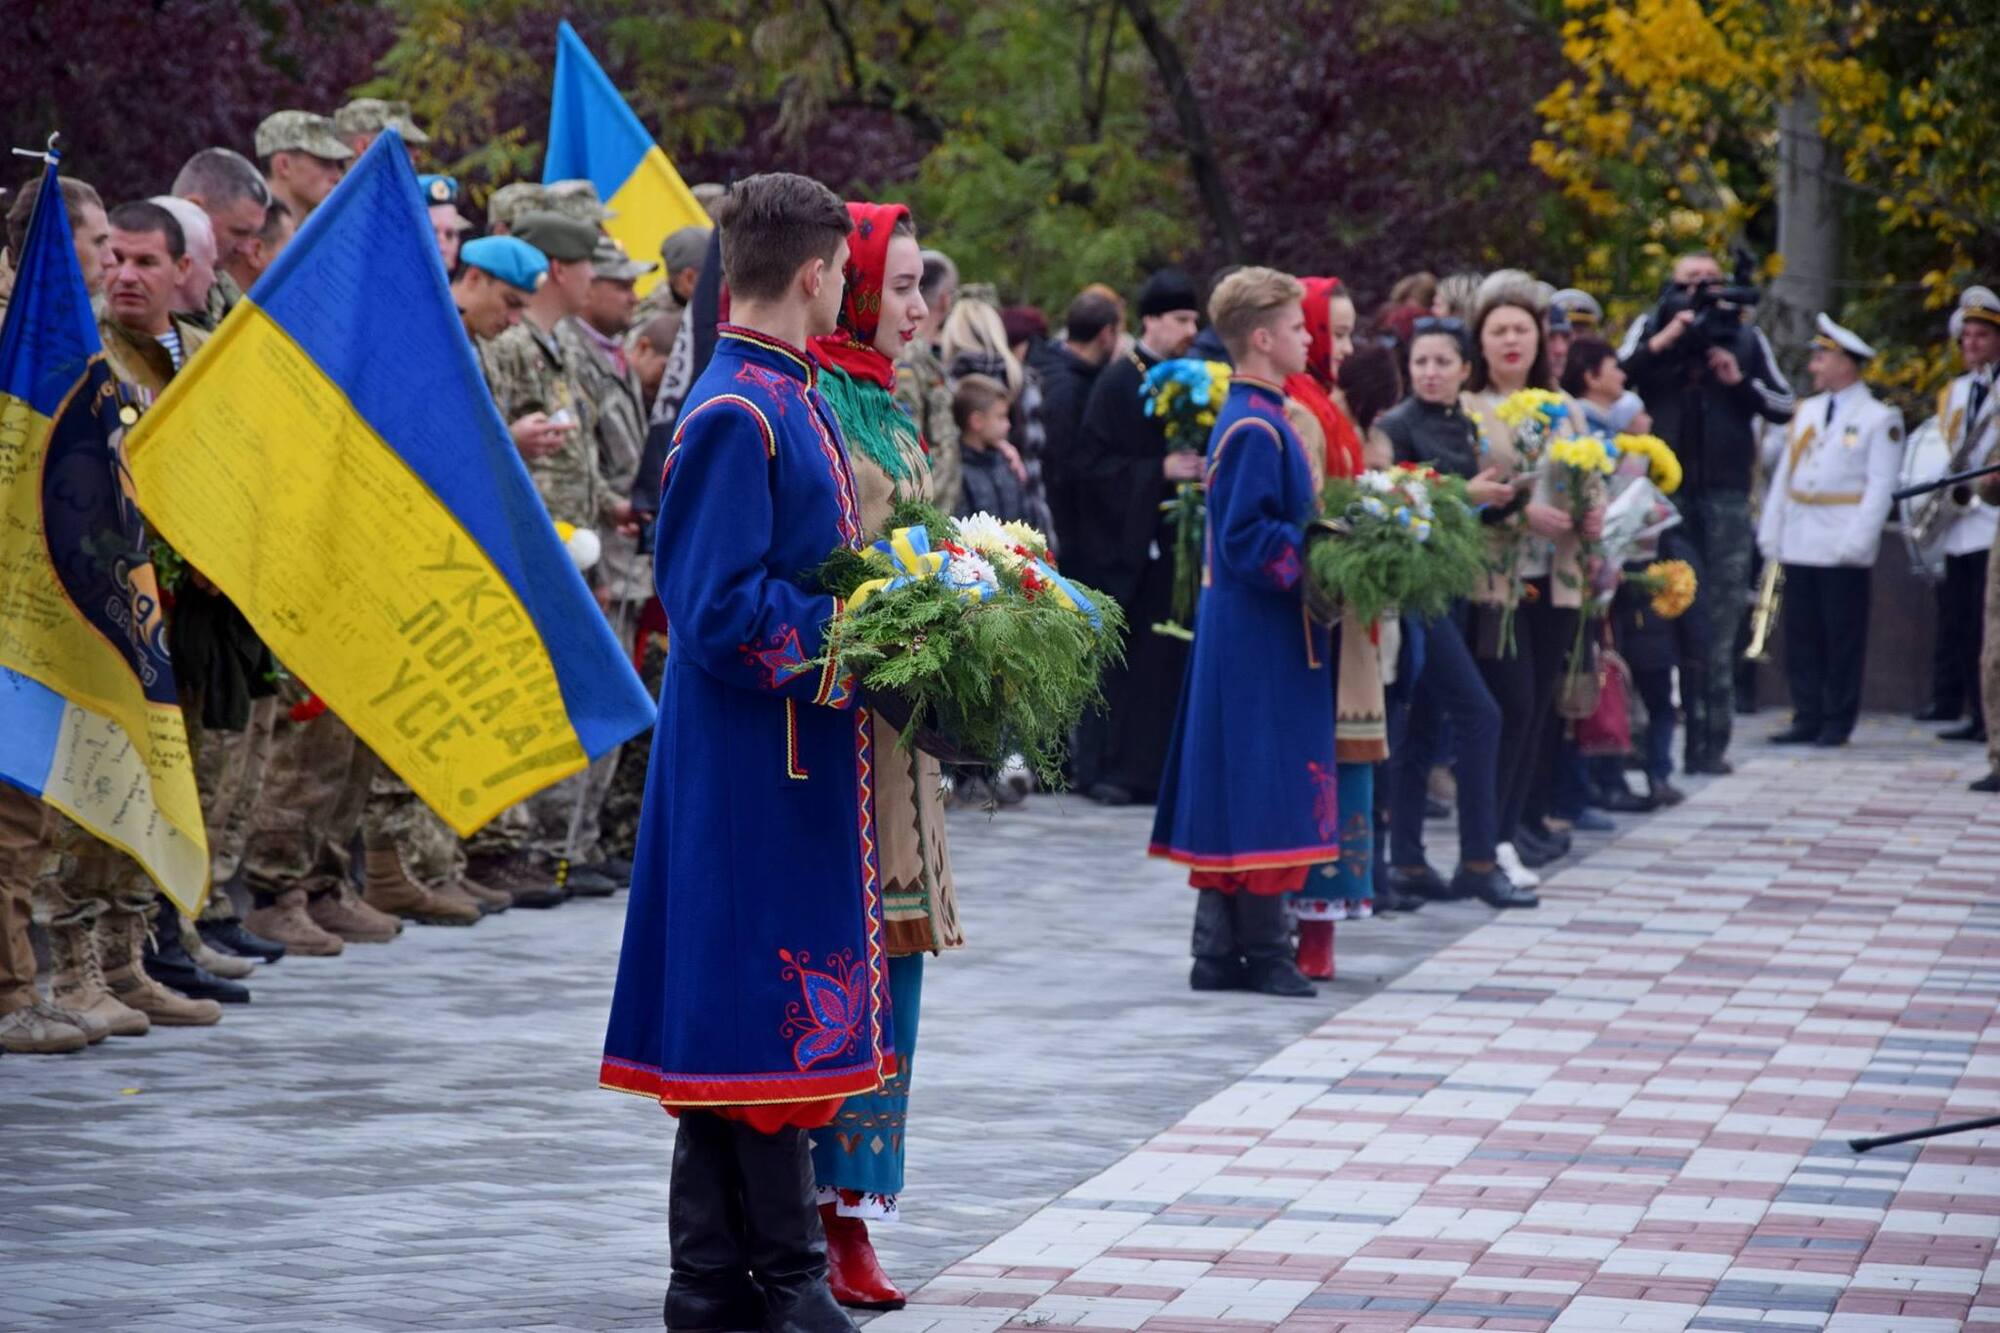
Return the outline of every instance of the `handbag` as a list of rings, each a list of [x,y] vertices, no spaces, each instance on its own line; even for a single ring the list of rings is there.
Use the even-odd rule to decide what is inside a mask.
[[[1573,720],[1573,734],[1579,753],[1586,757],[1621,757],[1632,753],[1631,698],[1631,670],[1614,648],[1607,647],[1602,650],[1596,675],[1599,682],[1595,707],[1589,715]]]
[[[1604,670],[1603,655],[1606,650],[1594,640],[1587,640],[1582,647],[1583,660],[1569,662],[1560,680],[1555,701],[1555,709],[1558,715],[1566,720],[1577,721],[1590,717],[1596,712],[1602,691]]]

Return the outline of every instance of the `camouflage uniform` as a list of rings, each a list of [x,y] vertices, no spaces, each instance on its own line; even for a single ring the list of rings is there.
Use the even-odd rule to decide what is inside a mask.
[[[353,842],[380,762],[336,714],[329,712],[301,721],[282,708],[275,720],[263,785],[258,794],[242,859],[244,878],[255,893],[272,896],[300,886],[316,892],[335,887],[350,871]]]
[[[579,395],[591,408],[597,467],[609,501],[629,500],[636,482],[648,428],[648,414],[635,371],[619,361],[575,318],[560,322],[556,332]],[[598,524],[603,546],[598,582],[610,588],[615,600],[643,602],[652,592],[650,565],[639,553],[636,537],[621,534],[609,523]]]
[[[348,139],[362,135],[374,136],[391,127],[397,130],[406,144],[412,147],[426,146],[431,138],[415,123],[409,102],[363,98],[350,101],[336,111],[332,119],[338,133]]]
[[[959,436],[952,412],[952,392],[945,371],[933,350],[919,338],[908,345],[897,365],[895,397],[916,422],[927,453],[933,480],[933,503],[947,515],[956,512],[962,484],[962,471]]]
[[[189,316],[209,332],[215,331],[227,315],[244,298],[244,292],[234,279],[227,273],[218,269],[214,281],[207,294],[204,309]]]
[[[649,763],[652,734],[650,729],[625,742],[619,763],[605,796],[599,818],[599,847],[605,855],[633,859]],[[647,633],[639,673],[653,699],[658,699],[664,675],[665,655],[664,634]]]
[[[241,731],[211,730],[202,725],[200,700],[183,697],[183,714],[210,850],[212,881],[215,887],[203,913],[203,920],[224,921],[236,918],[235,904],[221,887],[235,877],[241,867],[259,793],[265,783],[278,707],[275,695],[252,700],[248,725]]]
[[[614,215],[602,202],[593,182],[587,179],[570,179],[547,183],[545,187],[547,208],[593,227],[599,227]]]
[[[552,416],[567,411],[578,426],[558,453],[527,461],[526,465],[552,519],[579,527],[594,527],[607,518],[614,499],[598,464],[595,443],[596,409],[580,391],[571,361],[556,333],[543,331],[527,318],[479,347],[482,368],[503,420],[510,423],[538,410]]]

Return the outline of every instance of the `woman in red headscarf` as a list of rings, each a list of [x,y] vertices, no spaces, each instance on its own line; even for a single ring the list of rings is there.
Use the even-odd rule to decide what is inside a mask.
[[[1373,767],[1387,757],[1387,731],[1376,627],[1344,621],[1338,629],[1336,692],[1336,768],[1342,854],[1340,860],[1316,867],[1294,902],[1299,922],[1298,967],[1309,978],[1328,979],[1334,975],[1334,933],[1336,921],[1373,916]],[[1351,418],[1339,386],[1340,367],[1353,350],[1356,306],[1337,277],[1305,277],[1303,307],[1310,338],[1307,369],[1286,379],[1287,416],[1305,445],[1317,480],[1358,475],[1366,466],[1362,435]]]
[[[894,1036],[900,1070],[880,1093],[848,1098],[829,1127],[815,1132],[813,1156],[828,1244],[830,1288],[841,1304],[864,1309],[901,1309],[906,1299],[881,1269],[869,1238],[866,1220],[894,1220],[903,1183],[905,1124],[918,1025],[924,956],[962,945],[946,839],[938,760],[908,745],[878,713],[873,722],[877,768],[871,798],[875,805]],[[930,467],[915,424],[894,399],[895,359],[928,313],[919,288],[923,265],[909,210],[902,206],[849,202],[852,224],[843,311],[837,332],[814,340],[810,350],[822,371],[817,386],[841,425],[856,481],[863,531],[877,532],[899,500],[933,500]]]

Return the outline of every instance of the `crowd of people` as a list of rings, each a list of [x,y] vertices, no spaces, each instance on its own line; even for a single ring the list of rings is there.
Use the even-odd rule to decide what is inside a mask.
[[[599,538],[587,581],[673,725],[659,727],[461,840],[268,650],[235,606],[161,542],[154,545],[217,886],[199,920],[185,920],[131,862],[18,792],[0,786],[0,1051],[55,1054],[158,1025],[215,1024],[263,962],[392,942],[408,923],[454,926],[634,887],[603,1082],[677,1108],[675,1275],[680,1327],[736,1327],[743,1302],[792,1303],[799,1324],[837,1328],[809,1256],[824,1225],[841,1303],[883,1309],[902,1300],[868,1247],[865,1221],[896,1216],[924,957],[962,945],[943,814],[949,804],[1008,807],[1032,792],[1026,768],[956,769],[909,745],[879,699],[854,733],[855,684],[812,664],[835,607],[768,572],[811,568],[832,545],[870,539],[901,499],[1036,526],[1067,575],[1117,600],[1133,633],[1072,749],[1071,785],[1103,806],[1159,805],[1153,851],[1188,865],[1196,897],[1193,987],[1307,996],[1333,969],[1333,926],[1456,898],[1531,909],[1541,869],[1571,853],[1575,833],[1683,799],[1673,775],[1728,773],[1744,611],[1760,557],[1787,570],[1784,639],[1794,718],[1776,741],[1843,745],[1858,714],[1869,577],[1902,458],[1901,417],[1868,391],[1869,343],[1822,315],[1802,405],[1711,254],[1681,256],[1660,304],[1617,337],[1598,299],[1515,270],[1406,277],[1370,312],[1340,279],[1245,268],[1197,281],[1165,267],[1132,294],[1089,286],[1054,321],[962,276],[901,205],[840,201],[801,176],[695,189],[721,226],[674,231],[654,257],[625,254],[589,181],[507,184],[490,196],[479,236],[452,177],[418,176],[463,330],[552,521]],[[223,145],[196,152],[163,194],[117,202],[75,177],[59,186],[112,371],[141,393],[157,393],[184,369],[373,138],[392,125],[420,165],[427,139],[404,105],[371,100],[265,118],[248,157]],[[1694,610],[1669,622],[1621,590],[1607,620],[1644,711],[1632,756],[1585,754],[1555,705],[1585,596],[1588,550],[1621,477],[1580,508],[1556,502],[1526,467],[1503,401],[1528,388],[1562,394],[1559,433],[1659,434],[1679,459],[1678,523],[1660,541],[1700,578]],[[1323,482],[1401,462],[1463,478],[1493,549],[1519,550],[1518,578],[1491,577],[1446,616],[1326,625],[1302,609],[1300,555]],[[1143,396],[1148,371],[1188,355],[1235,365],[1209,453],[1174,450]],[[1941,401],[1955,456],[1990,424],[2000,302],[1975,287],[1958,314],[1968,372]],[[1175,574],[1168,502],[1189,482],[1207,483],[1210,537],[1193,632],[1168,632]],[[1942,594],[1957,608],[1983,603],[1992,509],[1962,503]],[[859,907],[827,905],[826,839],[863,828]],[[1945,654],[1983,739],[1975,674],[2000,677],[2000,654],[1960,635]],[[7,256],[17,262],[40,182],[26,182],[7,208]],[[715,1005],[773,1018],[764,1036],[719,1033],[701,1017]],[[1434,869],[1425,825],[1456,813],[1456,868]],[[48,976],[38,978],[29,921],[47,936]],[[804,1156],[807,1213],[790,1208]],[[780,537],[741,520],[773,513]],[[756,922],[728,909],[757,895]]]

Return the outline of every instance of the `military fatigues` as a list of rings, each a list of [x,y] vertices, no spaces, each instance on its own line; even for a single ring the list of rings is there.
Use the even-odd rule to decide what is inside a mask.
[[[1786,672],[1792,695],[1795,738],[1836,745],[1845,741],[1858,716],[1867,639],[1869,582],[1899,472],[1904,441],[1901,414],[1876,398],[1864,383],[1856,383],[1837,393],[1816,395],[1801,404],[1790,426],[1785,451],[1768,491],[1758,531],[1758,548],[1765,558],[1781,560],[1785,574],[1783,621]]]
[[[896,367],[895,398],[915,420],[928,457],[933,483],[933,502],[944,514],[956,513],[962,487],[962,468],[959,435],[952,411],[952,392],[944,368],[933,351],[919,339],[910,343]]]

